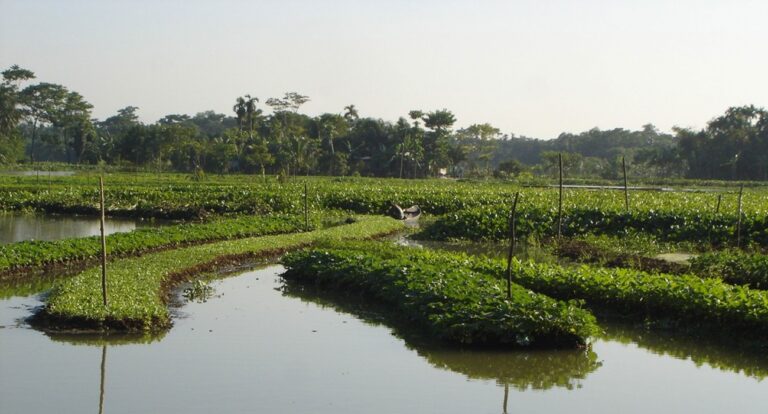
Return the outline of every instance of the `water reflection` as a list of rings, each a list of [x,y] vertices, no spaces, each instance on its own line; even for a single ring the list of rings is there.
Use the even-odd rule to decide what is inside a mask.
[[[302,285],[292,281],[284,281],[281,289],[284,295],[298,298],[303,301],[351,314],[371,325],[385,324],[393,328],[394,334],[404,340],[408,348],[414,350],[434,367],[459,373],[470,379],[492,380],[500,385],[511,386],[521,391],[526,389],[545,390],[555,387],[561,387],[569,390],[580,387],[580,382],[602,365],[597,356],[590,348],[579,350],[511,350],[490,349],[472,350],[436,343],[425,337],[419,331],[407,326],[405,321],[396,321],[386,317],[387,312],[380,306],[374,305],[359,296],[341,295]]]
[[[33,170],[26,170],[22,171],[4,171],[0,172],[1,175],[20,176],[55,177],[63,177],[70,176],[74,175],[74,171],[55,171]]]
[[[8,213],[0,213],[0,244],[4,244],[30,240],[43,240],[47,241],[78,237],[96,236],[100,234],[100,223],[98,217],[76,216],[43,215]],[[107,218],[105,225],[106,234],[131,231],[137,228],[158,226],[160,222],[118,218]]]
[[[286,286],[278,276],[283,268],[275,266],[214,282],[217,294],[206,303],[189,302],[181,308],[185,315],[175,318],[175,327],[161,336],[142,335],[79,335],[72,332],[38,332],[12,322],[32,313],[30,306],[40,306],[39,296],[0,300],[0,412],[89,412],[97,402],[101,411],[210,413],[215,412],[435,412],[553,412],[568,411],[572,413],[613,412],[616,407],[630,407],[630,412],[727,412],[736,400],[740,412],[766,412],[765,385],[745,376],[761,378],[765,371],[745,371],[749,365],[765,366],[750,356],[718,352],[665,338],[660,341],[610,326],[607,337],[596,339],[593,350],[565,351],[470,351],[439,346],[395,325],[394,332],[406,341],[392,336],[392,328],[381,326],[382,314],[361,299],[332,298],[310,289]],[[718,364],[736,369],[715,370],[704,367]],[[702,368],[679,359],[700,361]]]
[[[768,377],[768,350],[765,343],[760,344],[740,342],[738,338],[695,338],[679,332],[669,332],[656,329],[651,331],[643,326],[612,321],[602,321],[601,325],[604,329],[604,339],[625,344],[633,344],[658,356],[668,356],[683,360],[691,360],[698,368],[705,365],[722,371],[731,372],[762,380]]]
[[[102,344],[101,362],[100,367],[100,382],[99,405],[99,414],[103,414],[104,400],[105,376],[106,366],[106,362],[107,346]]]
[[[61,279],[61,276],[47,275],[39,275],[29,276],[25,275],[24,277],[14,278],[6,280],[0,280],[0,300],[15,297],[21,297],[33,295],[37,293],[46,291],[51,289],[57,280]]]

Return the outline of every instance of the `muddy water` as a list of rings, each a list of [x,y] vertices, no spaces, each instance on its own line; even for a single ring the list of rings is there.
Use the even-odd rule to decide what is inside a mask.
[[[402,333],[377,322],[376,312],[369,313],[358,303],[346,304],[282,284],[279,265],[213,282],[216,294],[205,303],[187,303],[178,310],[174,328],[161,337],[99,337],[46,335],[18,322],[40,303],[35,296],[8,297],[0,302],[0,413],[94,412],[117,413],[141,412],[226,413],[250,412],[383,413],[503,413],[506,399],[507,412],[632,413],[719,413],[723,412],[768,413],[768,363],[720,348],[701,347],[672,337],[658,337],[623,327],[609,327],[607,337],[596,340],[591,350],[534,352],[464,351],[421,344],[417,332],[398,337]]]
[[[0,244],[29,240],[57,240],[67,238],[92,236],[100,234],[100,222],[99,217],[46,215],[10,213],[0,213]],[[119,232],[128,232],[137,228],[160,225],[160,222],[117,218],[108,218],[105,222],[105,230],[107,234]]]

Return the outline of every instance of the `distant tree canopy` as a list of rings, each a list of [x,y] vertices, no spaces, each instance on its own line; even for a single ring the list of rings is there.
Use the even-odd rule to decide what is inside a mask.
[[[750,106],[728,108],[725,114],[710,121],[705,129],[698,131],[683,129],[676,130],[679,141],[677,149],[678,159],[686,164],[685,176],[695,178],[761,180],[768,180],[768,113],[764,109]]]
[[[714,179],[768,179],[768,117],[765,110],[752,106],[730,108],[701,130],[675,129],[674,135],[661,133],[650,123],[635,131],[621,129],[601,130],[596,128],[578,134],[564,133],[550,141],[506,134],[489,123],[475,124],[454,130],[457,118],[450,110],[412,110],[395,122],[362,116],[355,105],[347,105],[338,112],[311,117],[299,111],[311,98],[294,91],[262,100],[249,93],[235,98],[229,115],[208,111],[193,114],[168,114],[151,125],[140,122],[138,106],[126,106],[104,120],[91,119],[92,106],[79,94],[61,85],[35,81],[34,72],[16,66],[3,71],[0,86],[0,163],[55,161],[78,163],[103,163],[164,170],[256,173],[389,176],[407,178],[436,176],[443,170],[460,177],[514,177],[524,172],[548,176],[556,175],[558,154],[562,154],[565,174],[570,177],[599,177],[613,179],[620,176],[622,156],[626,158],[633,176],[672,176]]]

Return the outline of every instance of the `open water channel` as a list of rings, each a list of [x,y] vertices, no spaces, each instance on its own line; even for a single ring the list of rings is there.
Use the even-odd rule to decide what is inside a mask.
[[[561,351],[472,351],[437,346],[421,340],[417,332],[409,332],[381,323],[377,311],[359,300],[340,299],[285,283],[278,264],[213,281],[215,292],[206,302],[180,302],[175,305],[175,327],[161,335],[152,337],[57,334],[36,331],[24,321],[41,303],[52,282],[40,279],[12,285],[0,285],[0,413],[242,413],[267,412],[358,413],[615,413],[678,413],[768,413],[768,358],[726,347],[625,325],[603,324],[607,332],[588,349]],[[8,228],[2,228],[1,235],[7,239]]]
[[[203,303],[191,302],[176,308],[175,327],[160,337],[108,337],[48,334],[31,329],[23,320],[41,303],[39,294],[17,296],[9,289],[0,301],[0,413],[76,413],[93,412],[130,413],[220,413],[285,412],[340,413],[498,413],[506,412],[633,413],[720,413],[725,412],[768,413],[768,364],[763,360],[726,349],[625,327],[608,326],[606,337],[595,340],[591,349],[571,351],[471,351],[427,345],[377,321],[376,314],[284,284],[281,266],[275,265],[214,281],[215,295]]]
[[[99,217],[62,215],[46,215],[0,212],[0,244],[4,244],[30,240],[57,240],[66,238],[94,236],[100,234],[100,221]],[[105,221],[105,233],[110,234],[118,232],[128,232],[140,227],[152,227],[164,224],[160,221],[146,221],[138,219],[124,218],[112,218],[108,217]]]

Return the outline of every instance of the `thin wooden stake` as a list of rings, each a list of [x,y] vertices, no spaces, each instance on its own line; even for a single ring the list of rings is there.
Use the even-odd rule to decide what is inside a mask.
[[[516,192],[512,207],[509,218],[510,240],[510,245],[508,254],[507,275],[507,298],[510,299],[511,297],[512,269],[511,266],[511,262],[516,244],[516,222],[515,218],[517,205],[519,196],[519,192]]]
[[[101,280],[103,303],[104,307],[108,307],[107,292],[107,284],[106,263],[107,257],[105,231],[105,213],[104,190],[103,176],[99,176],[100,205],[101,214],[100,221],[101,245],[101,262],[102,276]]]
[[[629,202],[628,189],[627,174],[626,167],[625,158],[626,157],[622,156],[622,164],[624,183],[625,208],[626,211],[629,212]]]
[[[305,226],[305,230],[309,231],[308,216],[308,200],[307,202],[308,196],[308,191],[307,184],[305,181],[304,186],[304,210]]]
[[[563,190],[563,175],[562,154],[560,153],[558,154],[559,176],[559,194],[558,217],[558,240],[562,235],[562,212]]]
[[[718,194],[717,200],[716,209],[715,213],[718,214],[720,209],[721,202],[722,196],[721,194]]]
[[[742,214],[742,200],[743,188],[743,184],[740,185],[738,200],[738,208],[737,231],[737,248],[740,248],[741,236]]]

